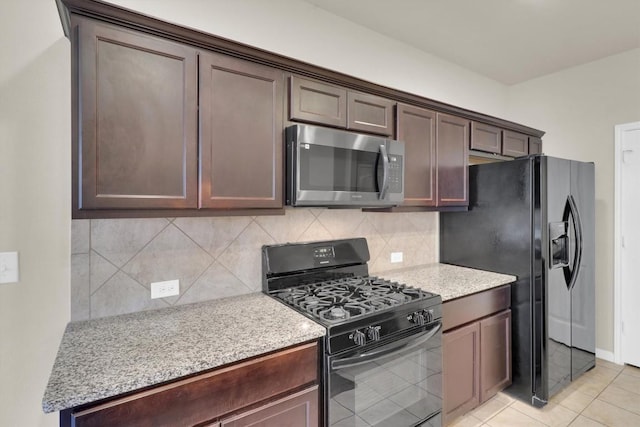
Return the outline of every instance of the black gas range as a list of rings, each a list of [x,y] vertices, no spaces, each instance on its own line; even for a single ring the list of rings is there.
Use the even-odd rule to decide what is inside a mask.
[[[409,286],[368,275],[369,250],[365,238],[340,240],[263,246],[263,291],[326,327],[325,356],[323,361],[325,425],[333,427],[362,426],[441,426],[441,296]]]

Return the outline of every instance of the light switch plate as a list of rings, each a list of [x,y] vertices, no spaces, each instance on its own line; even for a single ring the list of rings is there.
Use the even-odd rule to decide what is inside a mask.
[[[0,255],[0,284],[7,283],[17,283],[19,280],[19,265],[18,252],[2,252]]]
[[[390,262],[393,263],[399,263],[403,262],[403,252],[392,252],[390,258]]]
[[[175,279],[177,280],[173,280],[158,282],[154,282],[150,284],[151,290],[151,298],[154,299],[159,298],[163,298],[171,296],[179,295],[179,280]]]

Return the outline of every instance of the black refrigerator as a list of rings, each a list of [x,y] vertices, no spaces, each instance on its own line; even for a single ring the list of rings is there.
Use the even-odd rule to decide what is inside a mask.
[[[505,391],[536,406],[542,406],[559,390],[595,365],[595,331],[594,164],[537,155],[509,161],[469,166],[469,211],[440,213],[440,262],[514,275],[518,278],[511,286],[512,334],[512,366],[513,384]]]

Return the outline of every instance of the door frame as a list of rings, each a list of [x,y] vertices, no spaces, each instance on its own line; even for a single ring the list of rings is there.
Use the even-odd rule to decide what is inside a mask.
[[[622,318],[621,279],[621,252],[622,248],[621,229],[621,193],[622,189],[621,174],[622,150],[623,133],[630,131],[640,130],[640,121],[615,126],[615,167],[614,178],[615,182],[614,205],[614,348],[613,361],[618,364],[622,364]]]

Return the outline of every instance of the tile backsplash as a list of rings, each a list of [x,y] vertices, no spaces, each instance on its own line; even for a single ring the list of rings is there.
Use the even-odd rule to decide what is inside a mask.
[[[71,320],[82,320],[200,301],[253,292],[261,291],[261,246],[267,244],[358,237],[367,237],[371,257],[369,268],[371,273],[438,261],[438,214],[431,212],[397,213],[372,213],[353,210],[300,208],[287,208],[284,216],[186,218],[78,220],[72,220],[71,291]],[[180,296],[157,299],[150,299],[150,282],[180,279]],[[403,262],[390,264],[390,252],[403,252]]]

